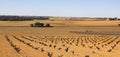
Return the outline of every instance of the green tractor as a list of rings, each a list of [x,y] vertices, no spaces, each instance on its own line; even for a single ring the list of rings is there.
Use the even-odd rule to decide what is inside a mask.
[[[31,24],[31,27],[50,27],[50,24],[49,23],[45,24],[43,23],[37,22],[33,24]]]

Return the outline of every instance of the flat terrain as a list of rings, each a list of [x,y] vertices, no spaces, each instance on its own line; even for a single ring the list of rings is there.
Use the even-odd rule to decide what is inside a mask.
[[[42,21],[40,22],[49,23],[56,27],[29,27],[30,24],[35,22],[37,21],[32,21],[14,22],[2,22],[1,20],[0,25],[0,57],[120,57],[120,36],[120,27],[116,26],[120,23],[120,21],[97,21],[75,21]],[[82,24],[84,25],[81,25]]]
[[[33,21],[0,21],[0,26],[31,26],[29,25],[36,22],[49,23],[53,26],[75,26],[79,27],[77,26],[89,27],[98,26],[99,27],[101,26],[104,27],[102,26],[107,27],[113,26],[111,27],[115,26],[113,27],[118,26],[119,23],[120,25],[120,21],[57,21],[43,20],[35,20]]]

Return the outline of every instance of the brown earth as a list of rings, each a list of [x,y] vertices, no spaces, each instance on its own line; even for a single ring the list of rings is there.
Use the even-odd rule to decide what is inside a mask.
[[[117,26],[118,23],[119,25],[119,21],[97,21],[76,21],[42,21],[40,22],[49,23],[55,26],[56,27],[29,27],[29,24],[36,22],[37,21],[24,21],[22,22],[0,22],[0,57],[120,57],[120,36],[120,27]],[[81,33],[73,33],[70,31],[79,32],[83,32]],[[96,32],[96,34],[93,34],[93,32]],[[71,24],[72,22],[72,26]],[[104,23],[104,27],[103,25]],[[81,25],[82,24],[84,25]],[[14,27],[11,27],[12,26]],[[24,26],[26,27],[23,27]],[[105,33],[102,33],[103,32]],[[110,34],[111,33],[113,34]]]

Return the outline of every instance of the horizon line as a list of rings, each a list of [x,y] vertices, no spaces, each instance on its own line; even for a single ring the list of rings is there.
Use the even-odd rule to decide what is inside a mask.
[[[1,15],[0,13],[0,16],[37,16],[50,17],[76,17],[80,18],[78,17],[83,18],[115,18],[117,16],[113,17],[96,17],[84,16],[54,16],[50,15],[52,16],[46,15],[47,16],[43,15],[13,15],[7,14],[3,14]],[[116,18],[120,18],[120,17],[118,17]]]

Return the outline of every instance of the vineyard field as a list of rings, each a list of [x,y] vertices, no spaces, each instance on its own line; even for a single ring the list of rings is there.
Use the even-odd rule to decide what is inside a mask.
[[[120,30],[119,32],[120,27],[86,27],[52,27],[48,28],[44,27],[45,28],[34,27],[36,28],[30,27],[0,27],[0,57],[119,57],[120,55],[120,36]]]

